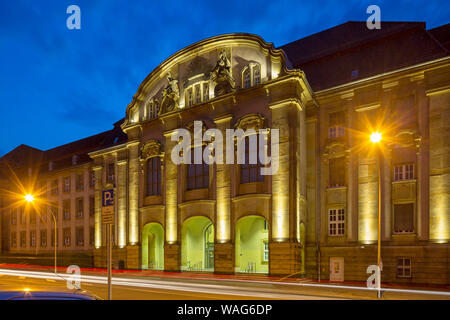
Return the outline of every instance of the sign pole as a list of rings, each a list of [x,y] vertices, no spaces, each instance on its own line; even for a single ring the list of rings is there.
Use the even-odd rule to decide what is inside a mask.
[[[112,224],[107,224],[107,230],[108,236],[107,234],[108,242],[108,254],[107,261],[108,261],[107,265],[108,281],[108,300],[112,300],[112,240]]]

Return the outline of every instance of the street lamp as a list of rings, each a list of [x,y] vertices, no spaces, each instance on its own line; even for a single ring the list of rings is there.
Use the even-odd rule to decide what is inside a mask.
[[[382,155],[379,143],[382,139],[382,134],[379,132],[373,132],[370,137],[371,142],[375,145],[378,145],[378,151],[377,149],[378,155],[378,230],[377,253],[377,264],[379,271],[380,278],[379,283],[381,286],[381,165]],[[381,298],[381,293],[378,289],[378,298]]]
[[[51,211],[50,211],[54,221],[54,245],[54,272],[56,275],[57,271],[57,223],[56,218],[53,212]],[[26,194],[24,197],[26,202],[32,203],[36,200],[35,199],[34,195],[30,194]]]

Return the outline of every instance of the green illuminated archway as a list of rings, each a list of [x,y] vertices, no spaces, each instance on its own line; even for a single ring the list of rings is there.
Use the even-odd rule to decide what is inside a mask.
[[[164,230],[162,226],[158,223],[148,223],[143,227],[142,234],[142,269],[160,270],[164,269]]]
[[[265,219],[259,216],[246,216],[239,220],[236,225],[235,254],[235,271],[238,272],[261,273],[268,273],[269,256],[268,241],[268,226]]]
[[[181,267],[182,270],[193,271],[214,271],[214,227],[212,223],[208,218],[200,216],[188,218],[184,223],[182,229]]]

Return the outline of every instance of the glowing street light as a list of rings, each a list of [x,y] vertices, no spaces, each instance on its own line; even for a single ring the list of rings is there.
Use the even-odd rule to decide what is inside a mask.
[[[24,197],[26,201],[32,203],[30,202],[34,202],[35,198],[32,194],[26,194]]]
[[[381,133],[377,132],[375,132],[371,134],[370,139],[372,143],[379,143],[381,141],[382,137]]]
[[[55,233],[54,246],[54,269],[55,275],[57,272],[57,223],[55,215],[51,212],[54,222],[54,226],[55,230],[54,235]],[[36,200],[35,199],[34,195],[30,194],[26,194],[24,197],[25,201],[32,203]]]
[[[379,270],[380,277],[379,284],[381,284],[381,173],[382,155],[381,150],[378,150],[378,206],[378,230],[377,253],[377,263]],[[370,136],[370,141],[374,144],[379,144],[382,138],[381,132],[373,132]],[[381,298],[381,292],[382,291],[378,290],[378,298]]]

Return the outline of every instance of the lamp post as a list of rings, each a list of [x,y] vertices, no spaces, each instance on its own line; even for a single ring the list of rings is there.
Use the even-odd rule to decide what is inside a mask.
[[[51,214],[54,221],[54,272],[56,275],[57,271],[57,221],[55,216],[53,212],[51,210]],[[32,203],[35,201],[35,197],[31,194],[26,194],[24,197],[27,202]]]
[[[381,298],[381,292],[380,288],[381,284],[381,166],[382,154],[380,148],[380,142],[383,136],[378,132],[373,132],[370,137],[371,142],[378,147],[377,151],[378,161],[378,228],[377,251],[377,263],[380,279],[378,280],[379,286],[378,294],[378,298]]]

